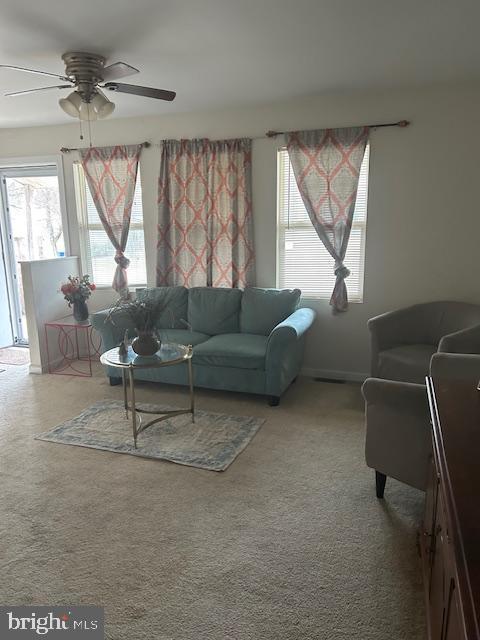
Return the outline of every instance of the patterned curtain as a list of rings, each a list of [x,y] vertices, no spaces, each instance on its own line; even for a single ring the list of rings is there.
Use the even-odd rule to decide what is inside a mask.
[[[350,235],[355,205],[360,170],[369,134],[368,127],[293,132],[286,134],[287,148],[299,190],[311,221],[321,241],[334,260],[335,285],[330,301],[335,311],[347,311],[348,301],[345,279],[351,273],[343,263]]]
[[[251,196],[251,139],[215,141],[199,139],[195,140],[167,140],[162,142],[159,184],[159,210],[157,272],[157,285],[214,286],[243,288],[254,283],[254,257]]]
[[[129,234],[131,212],[137,176],[139,159],[142,145],[132,145],[98,148],[80,149],[82,164],[90,191],[100,219],[107,235],[115,250],[114,260],[117,265],[114,276],[112,286],[122,297],[129,297],[127,274],[126,270],[131,262],[124,254]]]

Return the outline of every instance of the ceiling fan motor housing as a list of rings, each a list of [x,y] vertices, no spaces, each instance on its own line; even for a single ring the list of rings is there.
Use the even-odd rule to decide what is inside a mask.
[[[84,101],[89,102],[95,96],[97,84],[103,81],[102,73],[106,60],[104,56],[83,52],[68,52],[62,55],[66,70],[66,76],[70,78],[75,84],[79,93]]]

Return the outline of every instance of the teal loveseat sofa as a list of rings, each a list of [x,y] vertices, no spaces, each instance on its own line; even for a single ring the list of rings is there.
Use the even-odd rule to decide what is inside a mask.
[[[193,345],[193,360],[194,386],[266,395],[272,406],[277,405],[281,396],[299,373],[303,358],[305,334],[314,320],[315,312],[308,308],[298,308],[301,293],[298,289],[288,290],[249,288],[245,290],[207,287],[188,288],[177,286],[138,290],[136,295],[162,300],[164,310],[158,315],[157,332],[162,341]],[[93,313],[92,324],[102,337],[104,351],[118,345],[127,329],[134,335],[134,329],[126,320],[116,321],[114,325],[107,320],[109,310]],[[184,385],[188,384],[187,367],[181,364],[164,368],[139,370],[136,374],[137,379]],[[111,384],[119,384],[118,370],[106,367]]]

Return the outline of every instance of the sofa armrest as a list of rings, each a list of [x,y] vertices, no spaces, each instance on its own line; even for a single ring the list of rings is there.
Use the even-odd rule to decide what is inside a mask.
[[[266,394],[278,398],[299,373],[303,361],[304,341],[305,334],[312,324],[316,314],[311,308],[300,308],[273,329],[269,336],[267,344],[265,368],[266,372]]]
[[[311,327],[316,315],[313,309],[307,308],[300,308],[283,321],[276,326],[271,332],[268,339],[267,350],[267,360],[270,353],[276,349],[277,345],[281,345],[290,340],[297,340]]]
[[[480,354],[480,324],[478,324],[443,336],[440,341],[438,351],[447,353]]]
[[[103,324],[107,324],[109,315],[113,309],[109,308],[107,309],[98,311],[92,314],[91,319],[93,326],[99,331]]]
[[[109,318],[112,309],[106,309],[92,314],[91,319],[92,325],[97,332],[99,332],[102,338],[102,351],[106,351],[119,345],[124,336],[125,330],[133,331],[134,328],[132,322],[126,316],[122,317],[117,312],[114,325]]]

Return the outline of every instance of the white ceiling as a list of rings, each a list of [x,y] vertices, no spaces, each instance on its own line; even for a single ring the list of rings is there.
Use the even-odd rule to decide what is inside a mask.
[[[114,117],[158,114],[257,104],[339,90],[409,86],[480,78],[480,4],[478,0],[76,0],[0,0],[0,63],[31,67],[63,74],[61,54],[68,50],[85,50],[106,55],[110,63],[122,60],[140,69],[140,73],[124,81],[178,91],[174,103],[112,93],[117,106]],[[74,122],[58,106],[57,99],[69,91],[55,91],[12,98],[2,97],[5,92],[56,84],[46,78],[0,68],[0,128]]]

